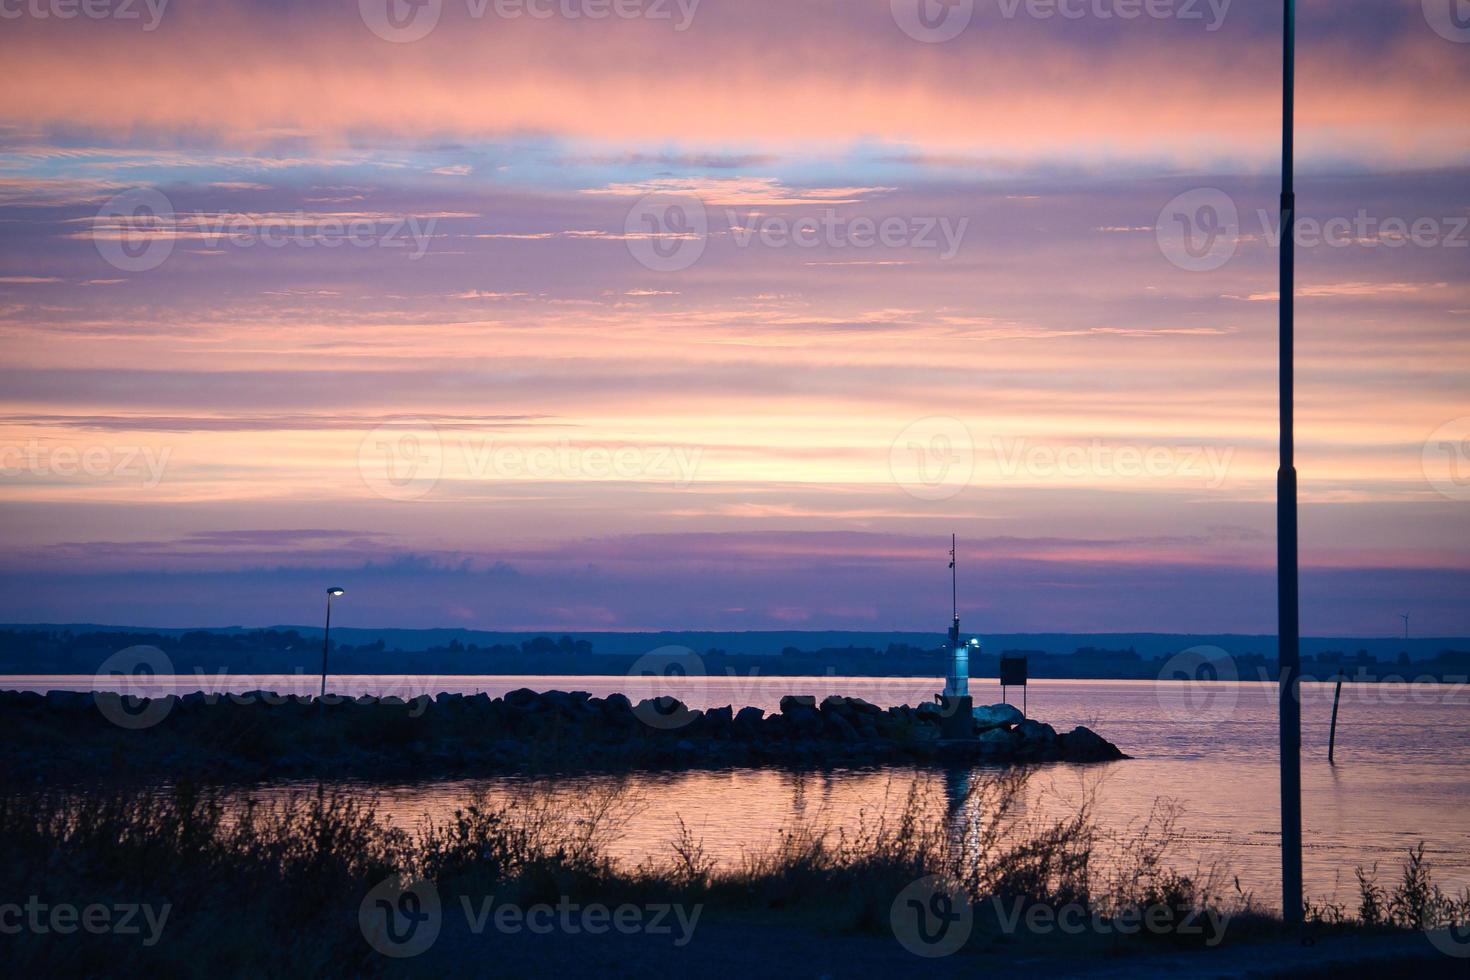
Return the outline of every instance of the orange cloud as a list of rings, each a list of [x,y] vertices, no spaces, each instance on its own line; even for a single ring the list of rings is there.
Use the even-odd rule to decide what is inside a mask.
[[[1,43],[8,69],[0,120],[14,126],[83,128],[101,133],[205,136],[231,145],[260,146],[286,136],[342,145],[367,132],[410,138],[538,133],[618,145],[642,144],[843,147],[859,141],[885,140],[938,152],[1083,158],[1098,166],[1129,156],[1191,163],[1225,159],[1265,166],[1274,160],[1280,52],[1273,38],[1222,32],[1161,35],[1142,28],[1090,47],[1013,22],[989,25],[962,46],[916,44],[870,17],[826,18],[792,31],[786,7],[680,33],[646,22],[483,20],[446,25],[416,44],[389,44],[372,35],[350,10],[244,17],[239,6],[180,10],[158,32],[63,30],[51,22],[18,24]],[[1303,155],[1376,161],[1452,162],[1470,152],[1470,110],[1463,101],[1426,98],[1425,93],[1465,90],[1470,74],[1463,53],[1425,29],[1373,44],[1304,41],[1300,58],[1298,111]]]

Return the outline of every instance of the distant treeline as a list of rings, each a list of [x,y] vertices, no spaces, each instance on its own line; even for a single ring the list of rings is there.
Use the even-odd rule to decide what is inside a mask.
[[[164,654],[175,673],[313,674],[321,668],[322,637],[293,630],[154,632],[0,629],[0,674],[95,674],[116,653],[137,646],[155,647]],[[592,641],[544,634],[514,643],[478,644],[456,640],[424,650],[404,651],[379,640],[357,646],[332,642],[330,667],[334,674],[627,674],[649,665],[636,654],[597,652]],[[1112,649],[1082,646],[1069,655],[1032,650],[984,651],[971,655],[971,676],[997,678],[1000,656],[1026,656],[1031,678],[1132,679],[1190,676],[1226,679],[1261,680],[1275,678],[1275,656],[1254,652],[1235,653],[1228,663],[1201,666],[1197,658],[1143,657],[1134,648]],[[893,642],[885,647],[845,646],[807,650],[789,645],[774,655],[733,653],[715,647],[698,652],[700,666],[708,674],[792,676],[942,676],[949,660],[942,646],[925,647]],[[1449,649],[1415,661],[1406,653],[1383,661],[1366,652],[1326,651],[1303,658],[1303,673],[1308,679],[1329,680],[1340,674],[1357,681],[1386,679],[1464,681],[1470,673],[1470,651]]]

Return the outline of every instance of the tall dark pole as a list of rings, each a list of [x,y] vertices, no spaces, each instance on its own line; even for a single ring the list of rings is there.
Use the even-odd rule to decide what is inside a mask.
[[[1277,489],[1277,518],[1281,824],[1283,915],[1287,925],[1299,925],[1303,919],[1302,840],[1300,750],[1300,658],[1298,573],[1297,478],[1294,463],[1294,196],[1293,180],[1295,0],[1284,0],[1282,167],[1279,258],[1280,348],[1280,458]]]
[[[326,620],[325,622],[322,661],[320,697],[324,698],[328,663],[330,625],[331,608],[334,591],[329,589],[327,595]]]

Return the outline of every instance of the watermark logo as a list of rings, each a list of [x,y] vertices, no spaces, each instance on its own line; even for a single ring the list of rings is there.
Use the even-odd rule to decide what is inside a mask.
[[[1425,19],[1432,30],[1441,37],[1454,43],[1470,43],[1470,0],[1422,0],[1422,8]]]
[[[143,32],[153,32],[159,27],[170,0],[0,0],[0,20],[14,20],[25,18],[40,20],[72,20],[80,17],[90,20],[140,21]]]
[[[123,272],[136,273],[151,271],[162,265],[172,253],[175,243],[173,231],[174,213],[172,204],[164,194],[152,188],[134,188],[114,196],[104,203],[97,216],[92,238],[98,253],[110,265]]]
[[[1232,915],[1213,908],[1180,908],[1160,903],[1125,907],[1108,916],[1082,903],[1068,903],[1059,907],[1017,898],[1008,903],[995,896],[992,901],[1000,929],[1009,936],[1022,929],[1032,935],[1045,936],[1057,933],[1074,936],[1090,933],[1098,936],[1147,934],[1161,936],[1198,937],[1207,949],[1217,946],[1224,940]]]
[[[528,932],[535,935],[548,935],[559,932],[564,935],[601,935],[613,932],[623,935],[669,936],[675,948],[686,947],[691,941],[704,907],[699,904],[688,907],[681,904],[655,903],[640,906],[629,903],[612,908],[601,903],[579,904],[562,895],[556,905],[540,903],[524,907],[511,903],[496,903],[494,895],[483,896],[477,903],[468,895],[461,895],[459,899],[470,933],[479,936],[491,925],[498,934],[513,935]]]
[[[1235,253],[1240,237],[1239,215],[1234,200],[1222,190],[1215,188],[1198,188],[1176,195],[1160,210],[1155,227],[1156,241],[1161,252],[1172,264],[1187,271],[1198,272],[1212,271],[1225,265]]]
[[[676,34],[687,31],[692,25],[700,0],[464,0],[464,14],[471,21],[482,21],[488,16],[500,20],[527,19],[541,21],[560,19],[574,21],[633,20],[670,21]],[[378,38],[395,43],[411,43],[424,39],[437,28],[444,12],[444,0],[359,0],[359,10],[362,21]]]
[[[1100,20],[1135,20],[1141,17],[1153,20],[1177,20],[1183,22],[1203,22],[1205,32],[1213,33],[1222,27],[1231,5],[1231,0],[1123,0],[997,0],[1002,17],[1010,21],[1023,11],[1030,19],[1047,20],[1058,18],[1075,21],[1090,18]]]
[[[1445,422],[1425,442],[1422,453],[1423,472],[1430,485],[1439,493],[1448,499],[1461,501],[1470,500],[1470,415]]]
[[[1431,944],[1439,951],[1457,959],[1470,959],[1470,919],[1447,926],[1433,929],[1426,929],[1425,933]]]
[[[82,478],[121,482],[137,482],[145,489],[155,489],[163,482],[173,447],[84,445],[44,445],[40,440],[30,439],[23,445],[0,445],[0,478],[11,479],[25,477],[41,479],[62,478]]]
[[[1185,270],[1202,272],[1216,270],[1231,260],[1242,241],[1260,241],[1270,248],[1280,248],[1285,232],[1278,213],[1262,208],[1256,209],[1251,227],[1246,230],[1234,199],[1218,188],[1196,188],[1173,197],[1159,212],[1154,230],[1160,252],[1173,264]],[[1353,215],[1314,216],[1294,215],[1291,227],[1291,243],[1298,248],[1443,248],[1470,249],[1470,215],[1431,216],[1378,215],[1360,207]]]
[[[334,249],[343,247],[405,249],[411,262],[424,258],[435,236],[439,215],[331,213],[301,211],[264,213],[175,211],[169,199],[157,190],[144,188],[127,191],[108,200],[93,219],[91,230],[79,237],[90,237],[104,260],[124,272],[145,272],[162,266],[182,240],[209,251],[222,251],[226,246],[239,249],[325,248]]]
[[[702,200],[693,195],[662,192],[655,192],[640,199],[629,212],[625,221],[625,241],[632,256],[644,267],[657,272],[674,272],[688,269],[700,259],[706,247],[708,236],[708,216]]]
[[[1197,481],[1209,489],[1217,489],[1225,483],[1236,447],[1197,446],[1135,445],[1113,445],[1095,437],[1087,444],[1054,445],[1045,443],[1030,444],[1025,438],[1011,439],[992,437],[991,446],[1002,476],[1010,480],[1023,475],[1044,480],[1097,478],[1109,480],[1182,479]]]
[[[561,478],[595,481],[616,480],[641,480],[666,481],[681,489],[688,487],[696,475],[704,451],[698,446],[667,446],[576,444],[567,441],[530,446],[498,444],[490,440],[465,440],[460,446],[464,470],[474,479],[517,479],[550,480]]]
[[[1184,650],[1169,658],[1160,670],[1159,683],[1154,685],[1156,701],[1170,720],[1180,722],[1217,722],[1233,718],[1239,694],[1237,686],[1238,672],[1234,658],[1218,646],[1201,645]]]
[[[407,882],[398,874],[383,881],[368,892],[359,908],[359,925],[364,937],[372,948],[383,955],[397,959],[414,957],[428,950],[438,938],[442,923],[442,912],[438,890],[431,880]]]
[[[725,214],[734,244],[740,249],[756,244],[769,248],[821,248],[827,250],[910,249],[934,251],[942,262],[954,258],[963,243],[970,219],[935,216],[842,217],[834,208],[827,208],[817,214],[792,219],[750,211],[743,215],[733,209],[726,209]]]
[[[910,496],[920,500],[937,501],[953,498],[970,483],[975,468],[975,444],[964,422],[952,417],[932,416],[914,421],[902,430],[890,445],[889,466],[892,479]]]
[[[890,0],[891,14],[896,25],[912,39],[925,43],[942,43],[958,37],[969,25],[974,13],[974,0]]]
[[[174,674],[174,666],[170,658],[156,646],[139,645],[123,649],[104,660],[93,678],[94,701],[99,711],[107,720],[124,729],[143,730],[157,725],[168,716],[174,703],[172,698],[154,696],[157,676]]]
[[[457,906],[464,916],[468,932],[478,937],[490,930],[503,935],[533,934],[594,935],[615,934],[671,937],[673,947],[686,947],[692,939],[704,906],[661,903],[643,905],[623,904],[614,908],[600,903],[579,904],[562,895],[555,904],[541,903],[528,906],[496,901],[496,896],[460,894],[450,907]],[[419,956],[433,946],[440,934],[446,913],[435,883],[427,878],[409,882],[397,874],[376,885],[364,898],[359,909],[359,925],[363,936],[374,951],[397,960]]]
[[[367,434],[358,447],[358,470],[364,482],[375,493],[389,500],[408,501],[420,499],[433,491],[443,473],[444,457],[442,441],[436,427],[431,423],[421,420],[405,420],[379,426]]]
[[[38,895],[30,895],[24,905],[17,903],[0,903],[0,935],[17,935],[24,933],[39,935],[72,935],[80,930],[92,935],[141,936],[141,946],[149,948],[158,945],[172,909],[171,902],[156,906],[145,903],[121,903],[113,905],[94,903],[79,907],[75,904],[42,902]]]
[[[411,43],[427,37],[436,27],[442,14],[443,0],[359,0],[359,14],[369,30],[383,40],[393,43]]]
[[[646,726],[661,730],[676,730],[687,726],[696,718],[695,713],[683,705],[688,701],[703,703],[707,700],[708,677],[703,659],[690,648],[675,645],[658,648],[638,658],[629,669],[628,677],[644,679],[651,684],[652,691],[633,708],[634,714]]]
[[[1084,0],[997,0],[995,5],[1002,20],[1011,21],[1023,16],[1028,19],[1042,21],[1057,19],[1076,21],[1085,19],[1133,21],[1141,18],[1203,23],[1205,32],[1216,32],[1224,25],[1232,0]],[[955,39],[969,27],[975,12],[975,0],[890,0],[890,9],[895,24],[912,39],[926,43],[941,43]]]
[[[962,948],[969,938],[973,925],[973,911],[966,895],[956,886],[937,875],[930,875],[911,883],[898,894],[890,909],[890,924],[897,940],[909,952],[924,958],[936,958],[950,955]]]

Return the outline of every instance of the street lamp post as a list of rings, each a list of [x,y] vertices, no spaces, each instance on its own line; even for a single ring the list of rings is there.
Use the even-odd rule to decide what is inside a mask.
[[[1279,310],[1280,457],[1277,486],[1278,623],[1281,823],[1283,918],[1288,925],[1299,925],[1303,920],[1300,742],[1300,658],[1298,574],[1297,476],[1294,464],[1294,84],[1295,0],[1284,0],[1282,156],[1282,176],[1280,205]]]
[[[326,680],[328,665],[330,624],[332,599],[344,595],[344,590],[339,587],[329,587],[327,591],[327,601],[322,658],[320,697],[325,698]]]

